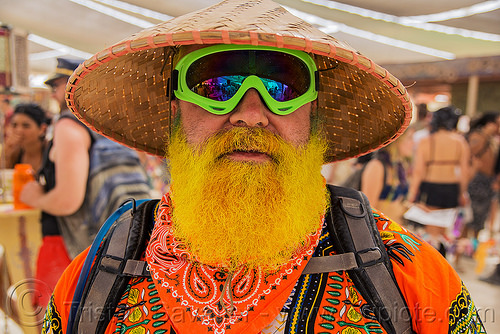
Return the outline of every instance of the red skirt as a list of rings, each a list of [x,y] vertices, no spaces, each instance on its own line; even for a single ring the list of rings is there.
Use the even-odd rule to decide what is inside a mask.
[[[34,293],[33,303],[35,307],[46,307],[53,291],[58,281],[66,267],[70,264],[71,260],[68,254],[61,235],[43,236],[42,244],[39,250],[36,266],[35,295]]]

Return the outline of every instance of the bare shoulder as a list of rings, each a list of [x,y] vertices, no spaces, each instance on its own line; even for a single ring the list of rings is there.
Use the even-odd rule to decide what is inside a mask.
[[[419,142],[420,143],[429,143],[431,138],[431,135],[427,135],[427,136],[422,137]]]
[[[64,131],[68,129],[73,129],[70,131],[74,131],[74,129],[80,129],[85,132],[87,132],[87,131],[82,124],[78,124],[76,119],[66,118],[60,118],[55,124],[55,129],[58,130]]]
[[[429,145],[431,137],[429,136],[427,136],[423,138],[419,141],[417,148],[417,151],[422,152],[426,152],[428,151],[430,146]]]
[[[383,173],[384,167],[382,162],[378,159],[371,159],[367,164],[365,168],[364,173],[366,175],[378,173]]]
[[[58,144],[65,143],[78,146],[82,145],[87,148],[89,148],[91,143],[90,135],[87,129],[76,121],[68,118],[63,118],[58,121],[55,126],[54,137],[54,141]]]
[[[457,141],[463,144],[467,144],[467,141],[463,134],[453,132],[452,134],[452,138]]]

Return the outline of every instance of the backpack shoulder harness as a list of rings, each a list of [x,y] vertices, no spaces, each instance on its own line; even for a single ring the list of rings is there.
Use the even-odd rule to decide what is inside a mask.
[[[328,185],[331,196],[330,209],[325,218],[336,255],[311,258],[302,274],[315,274],[346,270],[360,293],[371,306],[377,319],[389,334],[412,334],[410,314],[394,277],[390,260],[375,223],[368,200],[364,194],[354,189]],[[107,236],[95,255],[89,254],[90,260],[96,259],[89,273],[83,268],[75,294],[68,324],[68,333],[104,333],[109,322],[130,278],[136,276],[150,276],[145,261],[138,261],[144,250],[149,234],[154,224],[152,212],[158,203],[157,199],[140,204],[136,209],[124,211],[112,226],[107,222],[102,228],[107,230],[94,243],[98,246],[107,232]],[[98,321],[91,321],[95,317],[83,316],[84,310],[91,309],[91,305],[103,305]]]
[[[328,185],[331,196],[330,208],[325,218],[336,255],[311,258],[305,268],[302,274],[313,274],[345,270],[361,294],[372,307],[377,319],[388,333],[401,334],[408,334],[412,333],[410,313],[396,282],[393,272],[391,263],[377,227],[366,195],[356,189]]]

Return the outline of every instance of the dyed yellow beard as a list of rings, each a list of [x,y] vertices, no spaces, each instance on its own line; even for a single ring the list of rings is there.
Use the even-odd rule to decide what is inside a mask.
[[[243,264],[253,268],[259,266],[271,270],[287,262],[300,247],[304,247],[307,235],[316,231],[320,225],[327,203],[324,181],[320,173],[325,148],[317,136],[312,136],[306,146],[297,148],[265,130],[244,128],[235,128],[227,132],[220,133],[195,150],[187,144],[183,134],[179,131],[175,134],[169,147],[172,180],[173,221],[175,236],[183,242],[199,262],[215,266],[222,266],[232,270]],[[233,161],[225,155],[236,150],[266,152],[273,161],[258,163]]]

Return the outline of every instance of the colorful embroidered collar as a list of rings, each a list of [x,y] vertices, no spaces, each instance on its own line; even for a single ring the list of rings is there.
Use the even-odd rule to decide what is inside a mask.
[[[205,332],[222,333],[233,333],[258,332],[276,318],[317,245],[321,230],[321,223],[315,233],[309,236],[309,247],[299,250],[295,256],[275,272],[269,273],[259,270],[249,270],[243,267],[232,275],[221,269],[195,262],[182,244],[173,235],[171,216],[172,204],[167,193],[162,199],[157,213],[156,222],[146,253],[146,257],[157,289],[174,327],[181,333],[201,333]],[[175,321],[176,316],[183,321]]]

